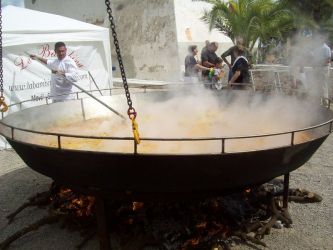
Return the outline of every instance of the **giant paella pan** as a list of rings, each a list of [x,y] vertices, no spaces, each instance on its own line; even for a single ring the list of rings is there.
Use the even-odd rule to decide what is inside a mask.
[[[111,28],[125,90],[125,95],[120,94],[100,97],[98,103],[94,97],[44,105],[11,112],[0,121],[0,132],[6,139],[29,167],[65,185],[93,190],[105,190],[122,193],[152,193],[157,194],[231,192],[263,183],[275,177],[291,172],[306,162],[320,146],[332,131],[333,112],[315,102],[296,100],[288,100],[281,96],[277,98],[256,92],[239,92],[235,91],[207,92],[203,88],[199,88],[200,95],[189,90],[192,86],[184,91],[174,90],[137,93],[132,96],[141,115],[138,119],[140,131],[140,144],[133,121],[136,116],[130,97],[109,1],[106,1]],[[129,110],[133,124],[122,119]],[[126,113],[123,104],[127,97],[129,108]],[[1,79],[1,98],[3,93],[2,77]],[[112,107],[113,113],[104,106]],[[131,130],[135,133],[132,137]],[[2,108],[4,103],[1,99]]]
[[[1,133],[29,167],[61,183],[73,186],[122,192],[149,193],[200,193],[213,192],[226,193],[260,184],[278,176],[288,173],[303,165],[321,145],[332,130],[333,111],[308,101],[289,97],[268,95],[254,92],[232,91],[206,92],[202,88],[199,95],[186,91],[157,91],[137,93],[133,95],[134,101],[142,114],[138,122],[140,126],[140,145],[136,142],[131,134],[131,125],[91,98],[87,98],[29,108],[9,114],[0,121]],[[121,113],[127,114],[122,105],[126,97],[122,93],[98,98]]]

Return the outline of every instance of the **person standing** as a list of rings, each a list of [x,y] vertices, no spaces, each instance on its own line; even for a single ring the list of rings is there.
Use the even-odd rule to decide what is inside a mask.
[[[249,64],[248,60],[244,55],[244,51],[239,49],[235,49],[234,52],[235,60],[231,68],[232,74],[232,76],[229,82],[233,89],[243,89],[245,85],[246,84],[250,84]]]
[[[310,41],[309,37],[301,36],[294,36],[291,41],[289,52],[290,58],[290,68],[292,83],[291,88],[300,88],[304,91],[307,92],[309,88],[307,72],[306,73],[305,67],[309,65],[311,58],[311,53],[310,48],[312,51],[313,47],[309,45],[311,41]]]
[[[205,46],[202,48],[201,53],[201,59],[204,53],[205,54],[207,52],[210,42],[211,41],[207,40],[205,42]]]
[[[245,48],[243,39],[240,37],[239,36],[236,40],[236,45],[235,45],[231,47],[223,53],[222,53],[221,57],[224,62],[228,65],[229,69],[229,70],[228,78],[229,82],[232,76],[232,69],[231,71],[232,66],[234,63],[236,58],[234,54],[235,54],[234,51],[236,50],[240,50],[244,52],[244,56],[250,61],[249,65],[251,63],[252,57],[250,52]],[[227,59],[228,56],[230,56],[230,63]]]
[[[203,66],[197,61],[196,57],[198,53],[198,49],[196,45],[190,45],[188,48],[188,54],[185,59],[185,71],[184,78],[185,82],[188,82],[195,83],[199,82],[199,74],[200,70],[209,70],[209,68]]]
[[[326,99],[329,98],[328,89],[328,82],[330,67],[332,53],[330,47],[326,44],[324,36],[320,34],[320,43],[318,47],[314,49],[313,54],[313,59],[312,64],[313,62],[314,75],[316,86],[314,86],[315,92],[319,94],[319,96],[326,98]],[[322,92],[320,95],[320,88]]]
[[[209,45],[207,50],[201,55],[201,59],[202,65],[208,68],[214,68],[217,62],[217,60],[218,56],[217,56],[216,52],[218,48],[218,43],[216,42],[211,42]],[[209,71],[203,71],[202,74],[203,81],[207,82],[208,80]]]
[[[31,59],[36,60],[46,65],[51,71],[51,83],[50,94],[53,102],[59,102],[75,98],[71,95],[73,86],[71,83],[75,83],[78,79],[77,66],[73,59],[67,56],[67,50],[66,46],[64,42],[57,42],[54,49],[57,56],[57,59],[47,59],[33,54],[29,56]]]

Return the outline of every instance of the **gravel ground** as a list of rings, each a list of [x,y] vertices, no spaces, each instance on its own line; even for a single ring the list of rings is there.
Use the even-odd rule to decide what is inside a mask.
[[[303,188],[320,194],[323,198],[322,203],[305,204],[289,203],[289,211],[293,220],[293,228],[272,229],[271,234],[265,237],[264,242],[268,245],[268,249],[302,250],[307,249],[321,249],[333,250],[333,244],[333,134],[325,142],[311,159],[303,166],[297,170],[291,173],[290,188]],[[6,215],[13,211],[19,206],[29,197],[39,192],[47,190],[52,180],[33,171],[25,165],[14,151],[10,150],[2,150],[0,156],[0,242],[17,230],[23,228],[24,226],[37,220],[45,215],[47,211],[36,208],[29,208],[20,213],[11,225],[7,225]],[[75,246],[81,242],[81,238],[79,233],[73,232],[60,228],[59,224],[45,225],[38,230],[26,235],[13,243],[9,249],[75,249]],[[86,245],[84,249],[99,249],[99,245],[97,239],[93,239]],[[237,245],[232,249],[264,249],[261,247],[250,245]]]

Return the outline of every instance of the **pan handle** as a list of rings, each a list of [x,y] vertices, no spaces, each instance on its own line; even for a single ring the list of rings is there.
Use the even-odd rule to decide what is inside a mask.
[[[78,85],[72,82],[71,83],[72,85],[76,87],[89,96],[107,108],[120,117],[125,120],[125,117],[117,111],[116,110],[112,108],[104,102],[100,100],[90,93]]]

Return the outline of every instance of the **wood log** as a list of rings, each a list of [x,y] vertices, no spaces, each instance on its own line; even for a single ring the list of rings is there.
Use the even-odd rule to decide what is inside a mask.
[[[58,222],[60,216],[52,214],[42,218],[34,223],[31,224],[18,231],[4,240],[4,241],[0,243],[0,249],[3,250],[7,249],[11,243],[28,233],[36,230],[42,226],[47,224],[51,224],[57,222]]]
[[[50,200],[51,191],[44,191],[46,192],[39,193],[29,198],[28,197],[28,201],[24,203],[19,207],[12,213],[5,217],[8,219],[8,224],[11,224],[17,214],[18,214],[26,208],[32,206],[45,206],[49,204]]]

